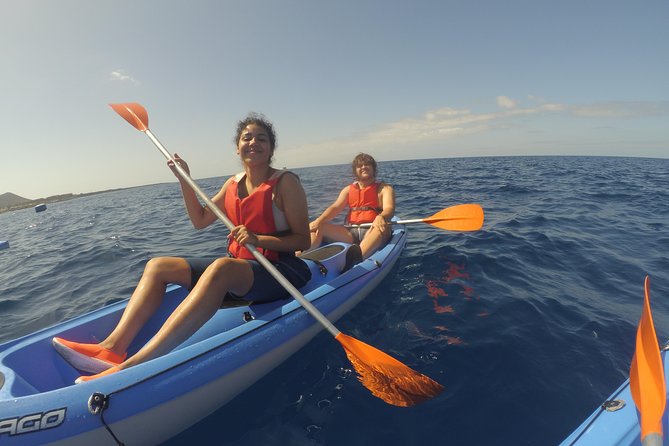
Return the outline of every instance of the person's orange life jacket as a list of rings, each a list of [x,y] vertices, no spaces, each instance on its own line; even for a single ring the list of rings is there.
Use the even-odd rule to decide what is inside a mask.
[[[353,224],[370,223],[382,212],[382,208],[379,206],[378,189],[381,183],[376,182],[366,187],[361,189],[356,181],[349,186],[348,200],[349,212],[347,219],[348,223]]]
[[[278,171],[256,189],[253,193],[242,199],[238,198],[238,185],[240,180],[244,178],[245,174],[237,174],[227,188],[224,200],[224,211],[234,226],[242,224],[251,232],[258,235],[269,235],[277,233],[273,210],[273,191],[280,178],[287,171]],[[228,244],[228,251],[232,257],[242,259],[255,259],[250,251],[231,238]],[[270,261],[277,261],[279,257],[279,252],[260,248],[256,249]]]

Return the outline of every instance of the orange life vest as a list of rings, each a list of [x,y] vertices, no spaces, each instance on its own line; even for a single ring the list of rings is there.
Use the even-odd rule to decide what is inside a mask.
[[[245,175],[239,174],[233,178],[226,191],[224,202],[224,211],[234,226],[243,224],[250,231],[258,235],[268,235],[277,234],[273,210],[273,191],[281,176],[285,171],[279,171],[259,186],[253,193],[242,199],[238,195],[238,183]],[[250,251],[238,243],[233,238],[228,241],[228,251],[232,257],[242,259],[255,259]],[[258,251],[270,261],[277,261],[279,257],[279,252],[257,247]]]
[[[378,193],[380,182],[376,182],[364,188],[360,189],[358,183],[354,182],[349,187],[348,199],[349,211],[347,218],[347,222],[351,224],[370,223],[383,211],[379,204]]]

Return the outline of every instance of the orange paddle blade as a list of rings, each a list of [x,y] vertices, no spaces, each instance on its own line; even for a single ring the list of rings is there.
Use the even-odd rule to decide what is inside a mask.
[[[354,338],[340,333],[335,337],[343,346],[350,361],[354,367],[362,384],[371,391],[373,395],[392,405],[404,407],[409,407],[436,396],[445,389],[442,385],[415,371],[383,352]]]
[[[462,204],[446,208],[423,220],[425,222],[442,229],[456,231],[475,231],[482,228],[484,220],[484,213],[482,207],[477,204]]]
[[[630,384],[632,396],[640,414],[641,434],[642,441],[649,434],[655,433],[662,436],[662,418],[666,403],[666,392],[663,365],[650,307],[649,277],[646,277],[644,285],[645,291],[644,305],[637,332],[636,347],[630,370]]]
[[[116,112],[128,122],[140,131],[144,131],[148,130],[148,114],[145,108],[141,105],[137,103],[118,103],[116,104],[109,104]]]

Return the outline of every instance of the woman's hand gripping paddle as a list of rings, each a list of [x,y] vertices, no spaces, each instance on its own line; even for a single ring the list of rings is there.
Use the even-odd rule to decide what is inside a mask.
[[[339,341],[357,372],[360,380],[373,394],[389,404],[406,407],[414,405],[437,395],[445,389],[442,385],[415,371],[383,352],[352,337],[343,334],[314,306],[250,243],[244,246],[252,253],[254,257],[303,307]],[[144,107],[136,103],[109,104],[119,115],[136,128],[145,133],[168,160],[174,161],[173,157],[148,129],[148,115]],[[175,169],[181,177],[205,203],[210,210],[231,230],[234,226],[224,213],[219,209],[197,185],[190,176],[178,163],[174,162]]]
[[[477,204],[462,204],[445,208],[429,217],[421,219],[400,220],[392,222],[394,224],[426,223],[441,229],[452,231],[477,231],[483,226],[484,218],[484,213],[482,207]],[[365,223],[358,225],[347,225],[347,227],[370,227],[373,223]]]

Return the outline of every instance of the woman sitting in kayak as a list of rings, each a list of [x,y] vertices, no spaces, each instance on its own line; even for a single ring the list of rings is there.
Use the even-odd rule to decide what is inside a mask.
[[[368,257],[383,244],[389,240],[391,235],[391,227],[388,221],[394,216],[395,204],[394,190],[390,184],[376,181],[377,171],[377,165],[373,157],[367,154],[360,153],[352,161],[352,170],[355,181],[342,189],[337,199],[320,216],[310,223],[311,239],[311,248],[316,248],[325,240],[359,244],[363,260]],[[330,223],[341,212],[348,207],[348,213],[346,219],[346,225],[341,225]],[[354,226],[371,222],[371,227]]]
[[[217,258],[189,258],[159,257],[150,260],[117,326],[106,339],[98,344],[81,344],[54,337],[53,343],[58,352],[79,370],[98,374],[79,377],[76,383],[86,381],[130,367],[165,354],[186,340],[211,318],[226,300],[239,299],[258,301],[269,301],[284,297],[288,294],[243,245],[251,242],[298,289],[311,278],[309,267],[293,253],[309,246],[308,210],[306,196],[297,176],[285,170],[279,171],[270,166],[276,145],[276,138],[272,124],[261,115],[252,114],[238,123],[236,137],[237,152],[244,167],[243,172],[227,180],[212,201],[223,210],[236,227],[230,233],[228,240],[228,256]],[[170,282],[189,288],[190,292],[165,322],[156,335],[136,354],[126,359],[127,350],[136,335],[161,304],[166,287]],[[196,230],[204,228],[217,220],[216,215],[200,203],[195,193],[177,173],[174,164],[171,160],[168,164],[179,179],[187,212]],[[188,165],[176,154],[175,161],[189,173]]]

